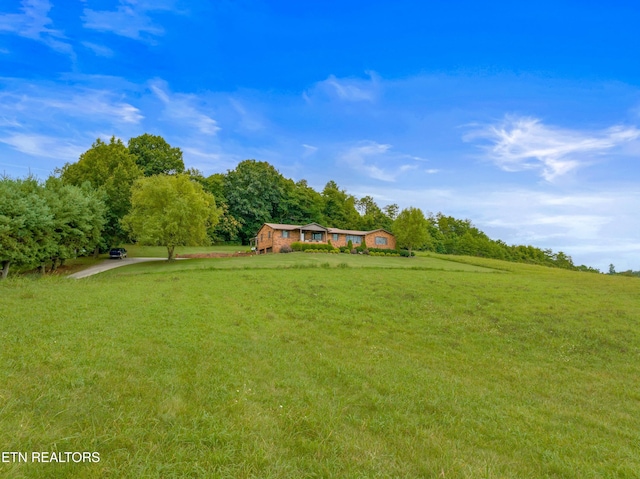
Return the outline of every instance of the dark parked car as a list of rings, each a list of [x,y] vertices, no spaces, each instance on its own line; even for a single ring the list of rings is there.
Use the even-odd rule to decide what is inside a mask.
[[[122,248],[113,248],[109,251],[109,255],[111,259],[123,259],[127,257],[127,254],[126,249]]]

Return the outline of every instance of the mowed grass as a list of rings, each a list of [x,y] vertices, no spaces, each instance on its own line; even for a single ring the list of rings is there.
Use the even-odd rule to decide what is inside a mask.
[[[502,273],[400,268],[328,267],[171,269],[192,260],[132,272],[142,264],[78,281],[62,278],[16,279],[0,284],[0,451],[98,451],[102,460],[96,464],[0,463],[0,477],[262,477],[366,477],[571,478],[638,477],[640,466],[640,393],[637,383],[640,371],[640,281],[634,278],[614,277],[487,261],[480,266],[502,268]]]
[[[502,271],[503,265],[498,265],[499,270],[488,266],[469,264],[458,261],[451,261],[444,254],[438,257],[424,256],[411,258],[340,254],[306,253],[256,255],[239,257],[208,258],[183,260],[168,262],[155,262],[141,263],[111,270],[101,274],[114,276],[135,275],[146,273],[166,273],[191,270],[242,269],[348,268],[399,269],[411,269],[424,270],[429,269],[468,272],[498,273]]]
[[[192,247],[186,246],[179,246],[175,248],[175,254],[212,253],[228,253],[245,252],[249,250],[249,246],[235,245],[213,245],[211,246],[196,246]],[[167,257],[167,248],[163,246],[152,246],[130,245],[126,245],[122,246],[125,247],[129,257]]]

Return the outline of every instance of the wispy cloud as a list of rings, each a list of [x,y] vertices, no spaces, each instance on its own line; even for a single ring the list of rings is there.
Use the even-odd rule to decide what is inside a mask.
[[[239,126],[244,130],[251,132],[256,132],[265,128],[264,120],[254,111],[249,111],[245,104],[239,100],[230,97],[229,102],[233,109],[240,117]]]
[[[94,52],[95,55],[105,57],[112,57],[114,54],[113,50],[108,47],[90,42],[86,41],[82,41],[82,45]]]
[[[56,137],[33,134],[15,134],[2,137],[0,137],[0,143],[4,143],[21,152],[36,157],[40,157],[56,159],[63,162],[76,160],[82,152],[86,150],[86,147],[74,144]]]
[[[83,23],[85,28],[104,32],[108,32],[132,39],[153,42],[155,37],[163,36],[165,32],[163,27],[155,23],[151,17],[150,12],[171,10],[173,2],[159,1],[120,0],[116,10],[96,10],[84,8]]]
[[[304,98],[308,101],[315,96],[323,96],[349,102],[374,102],[379,95],[381,87],[381,82],[379,76],[373,72],[370,71],[366,72],[369,77],[367,80],[354,78],[338,78],[331,74],[327,79],[317,83],[303,94]]]
[[[73,117],[94,121],[106,121],[112,123],[138,124],[143,117],[139,109],[127,102],[120,99],[117,94],[107,90],[80,89],[74,88],[70,91],[60,90],[54,91],[42,86],[31,85],[0,95],[0,118],[3,118],[3,122],[12,126],[19,126],[17,119],[32,116],[33,122],[49,121],[55,118]]]
[[[371,178],[383,181],[390,182],[395,181],[398,176],[405,172],[415,168],[415,165],[405,163],[399,165],[394,168],[385,168],[378,166],[380,163],[389,164],[397,164],[401,161],[411,158],[410,156],[391,152],[392,145],[379,143],[371,141],[365,141],[349,148],[340,155],[341,160],[345,162],[350,168],[364,173]]]
[[[155,81],[151,83],[151,89],[164,105],[165,112],[165,116],[169,121],[173,121],[177,120],[181,123],[186,123],[196,128],[202,133],[209,135],[215,135],[220,129],[215,120],[209,116],[201,112],[196,104],[198,100],[197,96],[189,94],[173,94],[167,91],[168,89],[165,83],[161,81]]]
[[[466,142],[481,139],[487,140],[492,144],[484,147],[488,158],[504,171],[538,170],[545,180],[551,181],[585,164],[590,155],[598,155],[640,137],[640,130],[634,127],[614,126],[603,131],[587,132],[565,129],[544,125],[539,119],[528,117],[507,117],[503,122],[478,129],[465,136]]]
[[[300,145],[304,148],[304,150],[302,156],[303,158],[307,158],[313,155],[318,151],[318,147],[311,145],[305,144]]]
[[[48,14],[51,8],[51,3],[47,0],[23,0],[22,3],[21,13],[10,13],[0,14],[0,32],[14,33],[22,37],[41,42],[56,51],[72,56],[74,55],[73,48],[62,32],[51,27],[53,23]]]

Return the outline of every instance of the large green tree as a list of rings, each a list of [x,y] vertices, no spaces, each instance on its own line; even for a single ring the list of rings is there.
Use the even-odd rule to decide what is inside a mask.
[[[381,209],[379,207],[371,196],[366,196],[357,201],[357,207],[360,212],[361,217],[359,218],[358,228],[366,231],[381,228],[389,230],[392,228],[393,219],[389,216]],[[397,208],[397,205],[389,205],[389,209]]]
[[[412,250],[425,246],[429,242],[430,238],[428,231],[428,223],[422,211],[418,208],[410,207],[401,211],[394,222],[392,229],[397,241],[398,245],[409,250],[410,258]]]
[[[44,197],[53,219],[53,223],[50,232],[54,246],[49,253],[49,259],[53,271],[67,259],[76,257],[84,251],[91,251],[99,244],[103,227],[105,223],[106,208],[100,195],[86,183],[81,187],[64,184],[59,178],[51,177],[46,182],[43,191]]]
[[[193,180],[186,173],[176,175],[157,175],[137,180],[132,189],[131,210],[123,219],[123,226],[139,244],[146,245],[166,246],[169,260],[174,259],[175,246],[192,246],[209,244],[208,229],[218,221],[219,211],[216,206],[214,197],[203,189],[201,184]]]
[[[82,154],[78,162],[71,164],[67,163],[59,172],[64,183],[79,186],[88,181],[93,188],[100,190],[104,196],[106,207],[106,221],[102,238],[102,245],[109,248],[128,238],[126,232],[122,229],[120,221],[128,212],[131,206],[131,188],[134,182],[144,174],[136,163],[136,158],[120,140],[112,137],[109,143],[105,143],[101,139],[97,139],[90,149]]]
[[[308,186],[307,181],[303,179],[296,182],[290,179],[283,180],[283,198],[279,206],[279,216],[278,221],[282,223],[293,224],[306,224],[314,222],[319,223],[323,221],[322,211],[323,205],[323,200],[321,195],[312,188]]]
[[[357,228],[360,217],[356,208],[356,198],[345,191],[339,188],[335,181],[329,181],[325,186],[322,192],[323,202],[323,209],[324,223],[329,226],[337,228],[352,229]]]
[[[36,179],[30,177],[23,180],[14,180],[3,176],[0,180],[0,261],[1,271],[0,276],[3,280],[7,276],[11,265],[24,266],[35,266],[43,261],[53,249],[54,245],[50,232],[53,225],[53,217],[41,192],[42,188]]]
[[[279,222],[286,220],[281,204],[285,202],[285,179],[273,166],[266,162],[261,162],[254,160],[245,160],[238,164],[235,170],[229,171],[224,179],[224,193],[228,206],[228,212],[242,224],[239,232],[239,236],[243,244],[247,244],[250,238],[254,236],[263,223],[272,221]]]
[[[150,176],[160,174],[175,174],[185,172],[185,167],[181,149],[176,147],[171,147],[161,136],[146,134],[130,139],[128,143],[128,149],[131,154],[135,156],[136,163],[143,172],[145,176]]]
[[[187,172],[193,180],[197,181],[203,186],[204,190],[212,194],[216,200],[216,204],[220,211],[219,221],[208,230],[208,234],[212,241],[216,243],[236,243],[239,239],[239,234],[242,224],[230,213],[228,204],[224,194],[225,174],[217,173],[205,178],[201,172],[196,169],[189,169]]]

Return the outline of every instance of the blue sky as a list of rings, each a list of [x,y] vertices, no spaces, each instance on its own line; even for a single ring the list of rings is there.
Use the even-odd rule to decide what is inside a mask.
[[[268,161],[287,177],[306,180],[319,191],[331,179],[356,196],[372,195],[381,206],[392,203],[469,219],[493,238],[566,252],[577,262],[607,270],[610,262],[619,270],[640,268],[640,7],[636,2],[554,1],[523,2],[306,0],[275,1],[85,0],[4,0],[0,5],[0,171],[17,178],[32,173],[44,178],[55,168],[74,161],[98,138],[130,138],[146,132],[160,135],[184,152],[185,163],[206,173],[225,172],[247,157]]]

